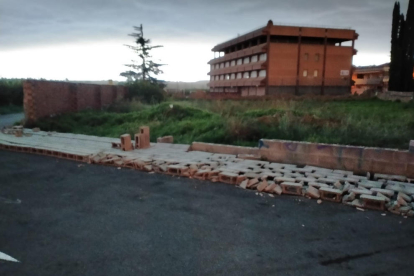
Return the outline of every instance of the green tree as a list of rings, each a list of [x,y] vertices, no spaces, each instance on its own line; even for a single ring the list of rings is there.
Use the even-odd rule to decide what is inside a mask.
[[[413,73],[414,63],[414,0],[410,0],[408,10],[405,19],[403,14],[400,14],[400,3],[396,2],[394,6],[393,17],[391,41],[391,55],[390,72],[389,89],[397,91],[414,91]]]
[[[161,82],[155,77],[164,72],[159,68],[165,64],[156,63],[152,60],[152,56],[150,54],[151,50],[162,47],[164,47],[160,45],[152,46],[150,39],[144,39],[144,33],[142,23],[139,27],[133,26],[135,32],[128,35],[135,38],[136,46],[126,45],[126,46],[134,51],[138,56],[142,60],[138,61],[132,60],[132,64],[124,65],[133,69],[122,73],[120,75],[127,78],[129,82],[130,81],[139,81],[137,80],[147,81],[154,84]]]
[[[414,0],[410,0],[409,5],[407,12],[404,29],[404,37],[402,57],[403,57],[402,87],[402,91],[414,91],[413,75],[414,61]]]
[[[400,14],[400,2],[395,2],[393,13],[392,27],[391,42],[391,53],[390,72],[389,85],[389,89],[393,91],[397,91],[400,89],[399,84],[400,86],[401,65],[400,48],[401,44],[399,40],[399,33],[401,25]]]

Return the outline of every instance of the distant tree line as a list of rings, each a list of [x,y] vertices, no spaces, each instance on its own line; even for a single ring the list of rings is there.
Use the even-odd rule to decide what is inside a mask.
[[[410,0],[406,18],[404,16],[400,11],[400,3],[397,1],[394,6],[392,26],[391,45],[391,60],[390,69],[389,90],[394,91],[414,91],[413,73],[414,63],[414,1]]]
[[[6,79],[2,78],[4,79],[0,79],[0,106],[14,105],[18,106],[22,106],[23,104],[23,87],[22,80],[20,79]]]

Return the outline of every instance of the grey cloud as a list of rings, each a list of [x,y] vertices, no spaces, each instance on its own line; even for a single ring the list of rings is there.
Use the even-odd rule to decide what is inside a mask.
[[[87,41],[117,40],[124,41],[128,40],[127,34],[131,32],[133,25],[144,23],[147,34],[154,40],[172,40],[181,41],[198,40],[209,41],[213,45],[258,27],[265,25],[268,19],[281,23],[299,25],[317,25],[337,27],[351,27],[361,34],[356,47],[362,50],[389,51],[389,40],[393,0],[307,0],[255,0],[203,0],[153,0],[149,1],[137,0],[73,0],[69,1],[55,0],[1,0],[0,5],[0,49],[9,49]],[[403,11],[405,11],[409,0],[401,0]]]

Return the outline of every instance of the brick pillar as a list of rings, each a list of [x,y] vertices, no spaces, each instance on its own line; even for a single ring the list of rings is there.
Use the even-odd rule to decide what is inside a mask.
[[[23,103],[26,123],[28,123],[35,122],[37,119],[35,102],[34,95],[34,90],[33,83],[30,81],[25,81],[23,84],[23,88],[24,98]]]

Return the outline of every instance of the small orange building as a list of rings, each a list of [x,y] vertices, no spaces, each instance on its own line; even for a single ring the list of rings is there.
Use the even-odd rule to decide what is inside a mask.
[[[243,96],[258,96],[284,94],[301,95],[309,94],[326,95],[338,95],[349,94],[351,90],[352,63],[353,57],[356,53],[354,46],[358,35],[354,30],[346,29],[320,28],[284,26],[274,25],[270,20],[266,26],[215,46],[212,50],[215,54],[215,58],[210,61],[210,93],[237,93]],[[346,46],[342,43],[350,44]]]

